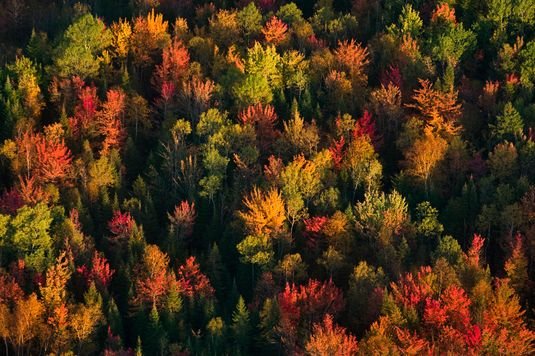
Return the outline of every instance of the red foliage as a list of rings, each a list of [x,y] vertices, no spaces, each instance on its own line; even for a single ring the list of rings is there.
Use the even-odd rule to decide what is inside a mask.
[[[315,34],[311,34],[307,39],[308,44],[312,47],[313,50],[317,49],[321,49],[326,47],[327,45],[326,41],[322,39],[318,39]]]
[[[473,325],[472,328],[467,331],[465,335],[465,341],[470,350],[477,350],[481,347],[482,341],[482,333],[480,327],[477,325]]]
[[[144,278],[141,278],[136,281],[136,292],[137,290],[136,302],[141,303],[149,303],[154,306],[156,306],[160,304],[163,296],[167,293],[169,284],[169,279],[165,271],[152,276],[148,276]]]
[[[168,102],[172,99],[175,94],[176,87],[174,83],[168,81],[164,81],[161,85],[161,100],[164,102]]]
[[[43,190],[43,188],[39,185],[34,177],[29,178],[29,179],[19,176],[19,189],[20,195],[23,200],[26,204],[34,205],[40,202],[46,202],[50,197],[49,193]]]
[[[308,232],[316,233],[320,232],[323,227],[324,224],[328,221],[328,217],[322,216],[316,216],[308,219],[304,219],[303,221],[305,225],[305,231]]]
[[[14,278],[10,276],[4,274],[0,274],[0,304],[13,304],[17,301],[24,297],[24,293]]]
[[[469,264],[476,267],[480,266],[481,251],[484,244],[485,240],[482,236],[478,234],[474,234],[474,235],[471,246],[467,254]]]
[[[4,191],[0,198],[0,213],[12,215],[16,213],[18,209],[24,205],[24,201],[21,196],[17,189],[13,188],[8,190]]]
[[[287,284],[284,292],[280,293],[278,298],[280,306],[285,305],[280,309],[291,313],[295,316],[300,316],[307,321],[317,321],[323,315],[327,313],[335,315],[343,309],[344,303],[343,296],[341,290],[330,280],[326,282],[320,282],[310,278],[307,284],[299,286]],[[296,306],[298,313],[296,312]]]
[[[279,135],[279,132],[275,128],[278,118],[272,105],[263,105],[260,103],[250,106],[240,113],[239,118],[244,125],[253,125],[256,131],[259,148],[263,151],[267,150]]]
[[[425,266],[420,268],[415,278],[412,273],[408,273],[401,277],[397,283],[392,283],[391,286],[394,298],[398,303],[406,307],[414,307],[425,300],[432,295],[432,289],[426,277],[427,277],[433,272],[430,266]]]
[[[113,235],[114,240],[125,239],[129,238],[135,223],[135,222],[130,213],[122,213],[119,211],[114,211],[112,219],[108,223],[108,228]]]
[[[326,222],[328,221],[328,217],[324,216],[316,216],[308,219],[304,219],[303,221],[305,225],[305,231],[303,235],[307,238],[306,243],[310,248],[314,248],[318,247],[319,234]]]
[[[402,77],[401,72],[398,66],[390,65],[388,69],[384,72],[382,73],[381,78],[381,83],[384,87],[388,87],[389,83],[401,89],[403,84],[403,80]]]
[[[188,50],[180,40],[176,40],[163,50],[162,57],[162,63],[156,67],[154,76],[153,83],[157,89],[162,89],[164,88],[163,84],[167,82],[171,83],[177,87],[184,79],[187,75],[189,65],[190,57]]]
[[[509,73],[511,74],[506,74],[506,84],[509,85],[513,85],[511,86],[517,85],[520,81],[520,79],[518,75],[514,73]]]
[[[264,174],[267,180],[271,182],[276,182],[279,177],[281,172],[284,167],[284,164],[281,158],[271,155],[268,159],[268,164],[264,165]]]
[[[196,296],[207,297],[213,296],[214,290],[208,278],[200,271],[200,267],[193,255],[187,259],[185,263],[179,267],[177,277],[180,288],[185,295],[191,298]]]
[[[107,288],[110,282],[115,271],[111,269],[109,264],[105,256],[101,255],[95,250],[92,260],[90,270],[84,265],[76,270],[84,276],[88,284],[94,282],[98,286],[102,287]]]
[[[338,46],[335,52],[336,59],[341,67],[348,70],[350,75],[355,79],[361,74],[365,66],[369,63],[368,54],[368,50],[359,43],[352,39],[353,40],[347,41],[342,41],[338,43]]]
[[[76,137],[86,133],[89,128],[95,123],[95,120],[99,103],[96,86],[85,86],[79,90],[78,97],[79,101],[75,109],[74,117],[69,118],[69,125],[71,130]]]
[[[376,145],[378,140],[377,141],[376,132],[375,121],[372,117],[372,115],[369,111],[365,110],[362,117],[357,120],[355,127],[352,133],[353,138],[355,139],[366,136],[370,139],[370,141]]]
[[[430,325],[436,328],[442,327],[445,323],[447,319],[446,310],[442,306],[440,302],[428,297],[426,300],[424,311],[424,319],[425,323]]]
[[[338,141],[334,140],[329,148],[334,164],[334,166],[338,171],[341,167],[341,164],[345,154],[344,150],[345,144],[345,139],[342,135]]]

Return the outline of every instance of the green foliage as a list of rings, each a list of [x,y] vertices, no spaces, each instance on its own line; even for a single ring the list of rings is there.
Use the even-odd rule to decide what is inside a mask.
[[[68,77],[77,75],[84,79],[88,77],[94,77],[98,74],[102,57],[102,53],[107,47],[111,45],[112,38],[110,32],[102,21],[90,14],[86,14],[76,19],[73,24],[69,26],[65,32],[60,45],[57,49],[57,54],[54,61],[56,70],[61,76]]]
[[[502,114],[497,116],[496,121],[496,125],[489,125],[491,130],[492,135],[499,141],[506,140],[510,141],[522,134],[524,124],[522,118],[519,113],[509,101],[504,107]]]
[[[262,267],[266,267],[270,265],[273,259],[274,254],[271,241],[269,237],[270,236],[262,235],[257,236],[249,235],[236,246],[238,252],[241,254],[243,263],[248,263]]]
[[[239,23],[241,27],[243,33],[246,39],[252,38],[259,34],[262,27],[261,23],[262,19],[262,15],[256,6],[254,2],[250,2],[250,3],[238,12],[237,17]]]
[[[39,272],[44,272],[54,259],[53,241],[50,232],[52,220],[51,212],[45,204],[40,203],[33,207],[25,206],[18,210],[17,215],[10,221],[10,235],[9,240],[18,258],[24,259],[27,266],[34,269]]]
[[[245,304],[244,300],[242,296],[240,296],[234,312],[232,315],[232,323],[231,327],[236,342],[241,352],[246,353],[249,346],[251,329],[249,312]]]

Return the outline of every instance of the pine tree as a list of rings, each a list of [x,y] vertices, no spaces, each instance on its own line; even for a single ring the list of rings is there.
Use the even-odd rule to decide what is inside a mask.
[[[240,296],[234,312],[232,316],[232,323],[231,327],[236,341],[238,345],[238,350],[243,354],[247,354],[251,336],[250,334],[252,330],[250,323],[250,317],[249,312],[245,304],[244,300],[242,296]]]

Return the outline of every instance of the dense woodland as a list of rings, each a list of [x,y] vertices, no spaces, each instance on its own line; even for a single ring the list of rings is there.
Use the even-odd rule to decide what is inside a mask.
[[[0,0],[0,354],[13,355],[284,355],[456,355],[526,355],[535,353],[535,8],[533,0],[322,0],[316,1],[248,0],[90,0]]]

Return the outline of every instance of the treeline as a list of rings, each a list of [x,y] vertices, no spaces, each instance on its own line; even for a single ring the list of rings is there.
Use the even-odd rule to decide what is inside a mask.
[[[59,1],[5,0],[0,15],[0,129],[0,334],[2,354],[208,355],[265,354],[353,355],[358,354],[533,354],[535,350],[534,314],[535,200],[535,9],[531,0],[449,1],[276,1],[195,1],[191,0]]]

